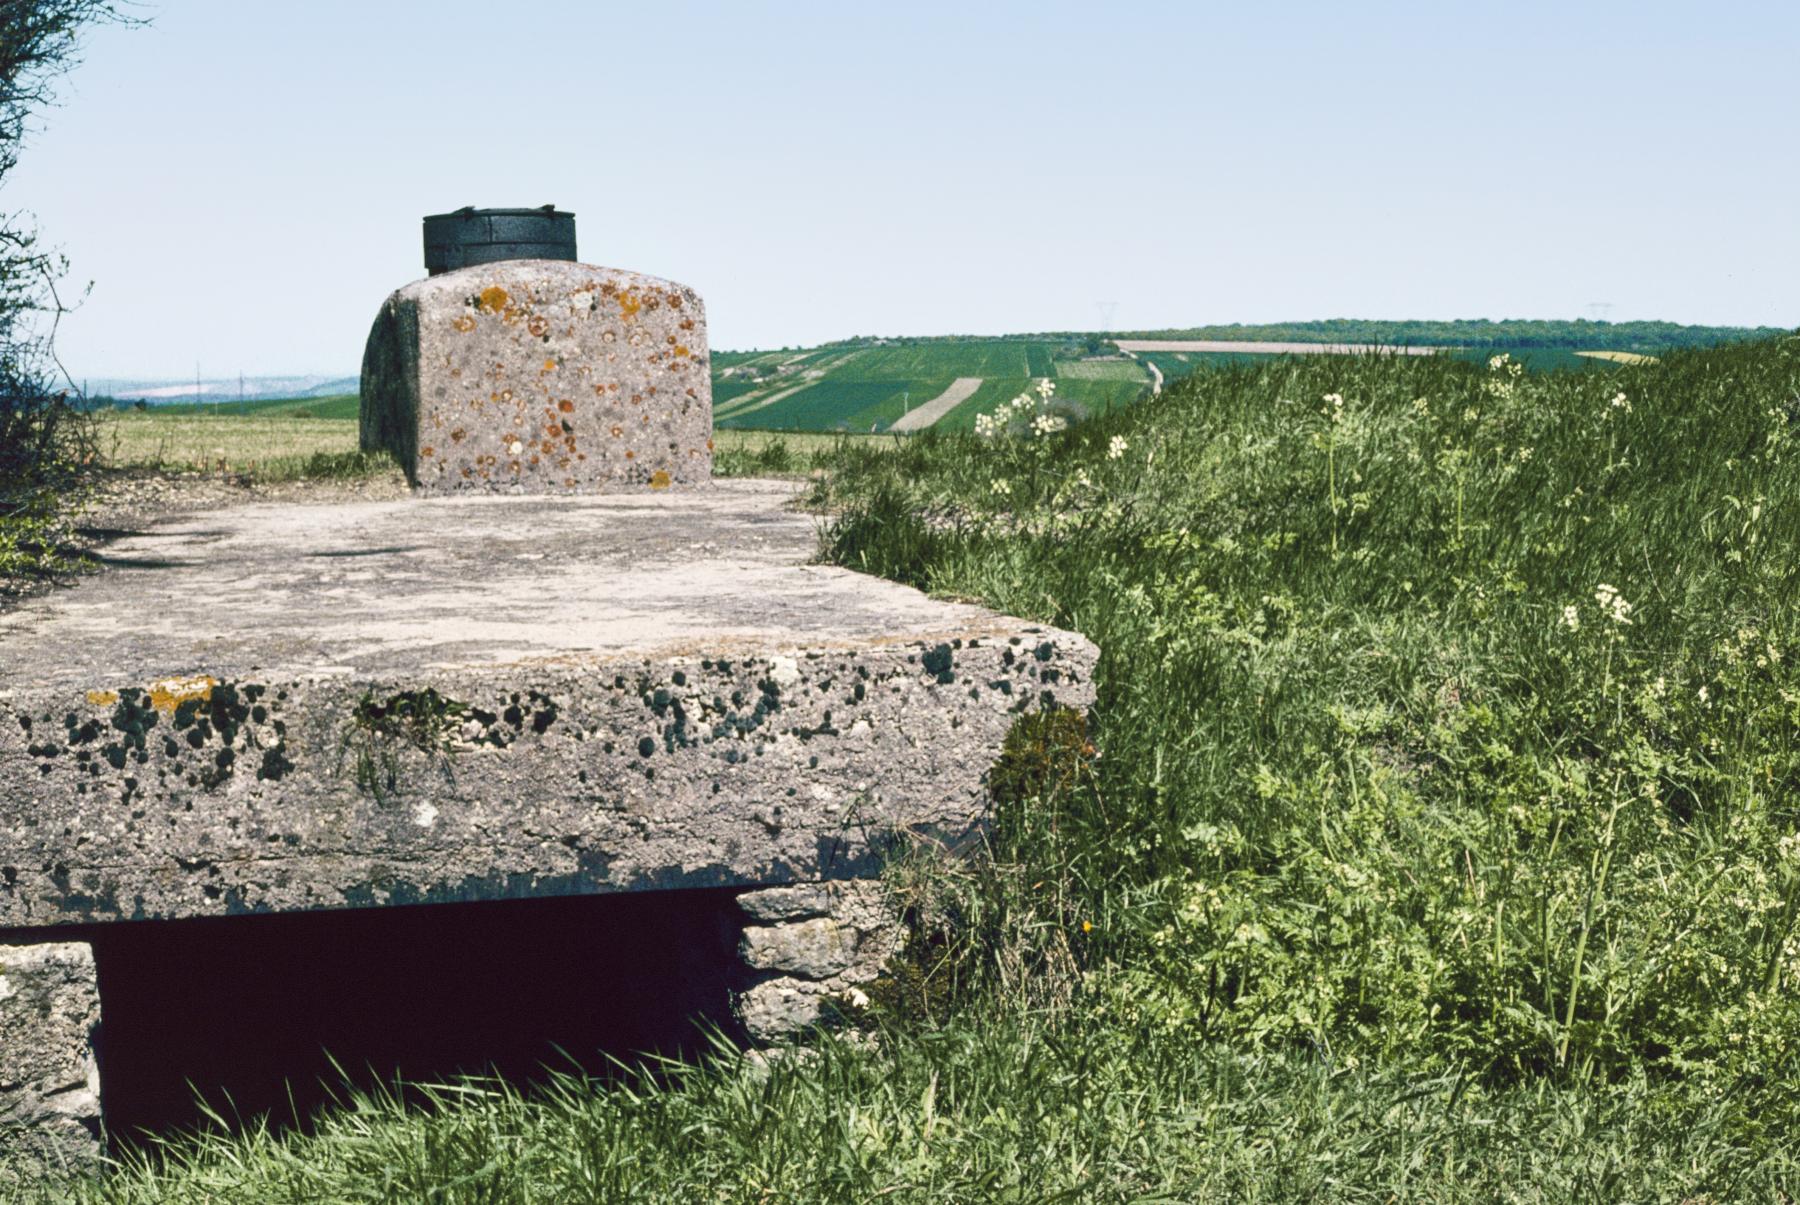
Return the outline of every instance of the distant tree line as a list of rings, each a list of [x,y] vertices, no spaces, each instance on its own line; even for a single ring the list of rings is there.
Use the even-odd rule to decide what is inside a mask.
[[[1706,346],[1784,334],[1782,328],[1685,325],[1659,321],[1604,322],[1584,320],[1380,320],[1336,319],[1329,320],[1265,324],[1233,324],[1119,333],[1113,337],[1303,342],[1336,342],[1505,349],[1543,349],[1654,351]]]
[[[1334,319],[1266,324],[1229,324],[1116,332],[1062,331],[1002,335],[858,336],[821,345],[828,348],[1006,341],[1060,341],[1103,355],[1115,338],[1379,344],[1490,349],[1550,349],[1654,352],[1770,337],[1790,333],[1785,328],[1685,325],[1664,321],[1516,320],[1463,319],[1441,320]]]

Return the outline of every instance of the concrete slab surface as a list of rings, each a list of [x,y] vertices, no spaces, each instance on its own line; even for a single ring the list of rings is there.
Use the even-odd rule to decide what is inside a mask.
[[[120,920],[698,885],[763,884],[866,875],[899,833],[956,841],[980,821],[984,777],[1016,712],[1050,702],[1086,706],[1096,651],[1083,638],[812,561],[818,519],[791,510],[789,483],[733,481],[685,494],[422,498],[325,506],[261,504],[179,517],[107,546],[105,572],[0,615],[0,933]]]

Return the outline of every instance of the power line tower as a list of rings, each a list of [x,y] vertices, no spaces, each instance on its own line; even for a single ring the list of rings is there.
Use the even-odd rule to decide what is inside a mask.
[[[1095,306],[1100,315],[1102,331],[1110,331],[1118,304],[1116,301],[1095,301]]]

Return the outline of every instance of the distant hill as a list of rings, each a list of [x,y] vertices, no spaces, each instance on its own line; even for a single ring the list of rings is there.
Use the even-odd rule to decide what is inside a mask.
[[[209,404],[279,398],[326,397],[357,393],[360,379],[355,375],[334,377],[312,374],[308,375],[266,376],[222,379],[173,381],[164,379],[120,378],[93,378],[84,382],[84,392],[91,397],[133,402],[142,401],[156,405],[172,403]]]

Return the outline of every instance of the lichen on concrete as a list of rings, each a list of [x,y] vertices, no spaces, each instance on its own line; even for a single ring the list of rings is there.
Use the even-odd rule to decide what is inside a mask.
[[[692,288],[640,274],[563,261],[515,260],[471,266],[413,283],[392,294],[378,313],[366,345],[362,373],[362,447],[393,452],[417,488],[430,493],[571,493],[701,486],[710,480],[712,457],[711,383],[704,306]]]

